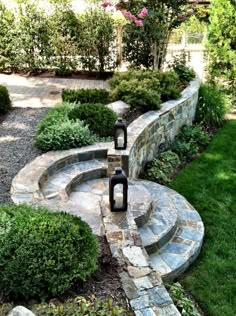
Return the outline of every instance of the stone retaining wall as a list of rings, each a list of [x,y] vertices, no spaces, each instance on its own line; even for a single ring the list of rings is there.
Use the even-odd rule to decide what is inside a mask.
[[[147,162],[152,160],[167,144],[171,143],[178,132],[183,125],[191,125],[194,120],[198,98],[198,93],[200,85],[200,80],[197,78],[190,83],[190,84],[182,93],[181,98],[163,103],[159,111],[151,111],[146,113],[129,125],[128,130],[128,145],[126,150],[120,151],[112,149],[109,149],[108,154],[108,171],[109,175],[113,171],[115,167],[120,166],[124,169],[129,178],[137,178]]]

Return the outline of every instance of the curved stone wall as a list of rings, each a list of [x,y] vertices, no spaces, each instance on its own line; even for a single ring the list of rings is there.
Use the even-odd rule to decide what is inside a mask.
[[[149,111],[130,124],[128,128],[128,145],[126,150],[122,151],[111,149],[108,152],[108,173],[111,173],[115,167],[120,166],[125,170],[129,178],[137,178],[147,162],[152,160],[166,145],[172,142],[180,129],[184,125],[191,125],[194,120],[198,98],[198,93],[200,85],[200,80],[197,78],[190,83],[190,84],[182,93],[181,98],[163,103],[159,111]]]

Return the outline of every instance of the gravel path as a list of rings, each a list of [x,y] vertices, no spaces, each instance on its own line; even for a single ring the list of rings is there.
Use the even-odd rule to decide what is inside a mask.
[[[0,203],[11,202],[10,193],[11,182],[15,175],[29,162],[42,153],[42,152],[33,146],[33,137],[35,133],[37,124],[48,111],[48,108],[14,108],[0,125]]]

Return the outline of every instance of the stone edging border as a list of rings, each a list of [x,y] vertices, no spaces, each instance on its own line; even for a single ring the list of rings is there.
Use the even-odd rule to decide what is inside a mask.
[[[74,149],[61,151],[51,151],[44,154],[38,157],[31,162],[26,165],[15,177],[12,182],[11,191],[11,197],[14,203],[36,203],[44,199],[44,197],[41,191],[41,188],[48,178],[58,170],[62,168],[75,162],[84,161],[91,159],[102,158],[106,158],[108,149],[112,144],[110,143],[96,143],[96,144]]]

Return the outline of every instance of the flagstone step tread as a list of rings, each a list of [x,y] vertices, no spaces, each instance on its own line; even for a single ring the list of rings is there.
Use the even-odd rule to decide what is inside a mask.
[[[90,160],[78,162],[66,166],[58,171],[49,178],[42,188],[42,192],[45,198],[48,199],[68,196],[75,186],[79,183],[93,179],[101,178],[107,176],[107,161],[102,159],[98,160],[99,159]]]
[[[169,241],[173,236],[176,230],[177,226],[177,210],[171,205],[168,207],[162,207],[158,206],[158,202],[156,200],[152,215],[147,224],[139,228],[139,232],[143,245],[146,249],[148,253],[154,252],[159,249]]]
[[[196,259],[200,252],[203,240],[204,232],[204,228],[202,222],[198,221],[196,228],[194,228],[187,226],[180,226],[177,231],[174,237],[169,242],[156,252],[149,255],[150,260],[153,268],[160,273],[163,280],[170,281],[174,280],[176,278],[187,269],[190,264]]]

